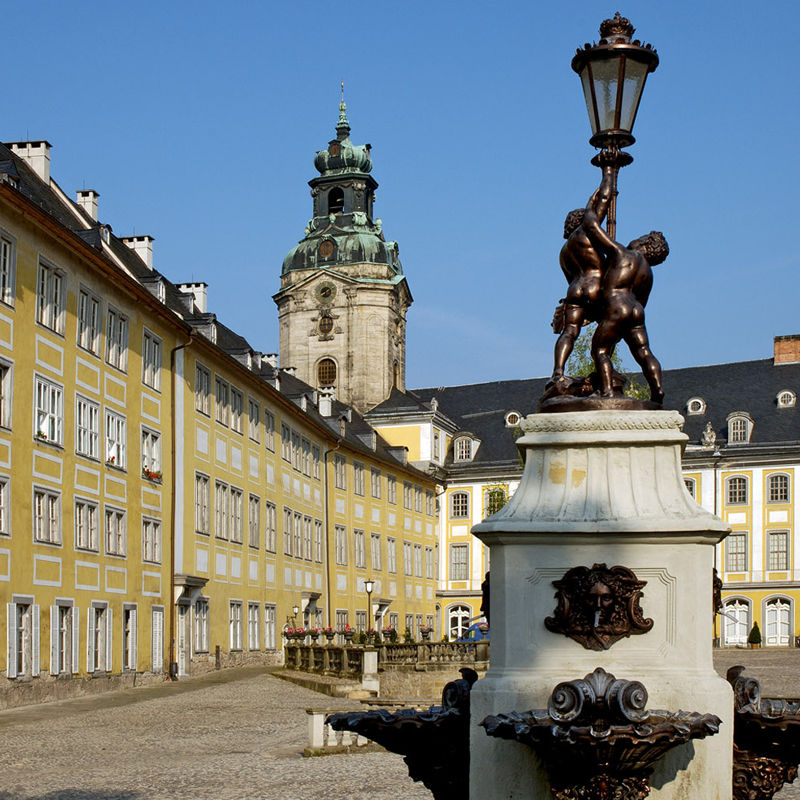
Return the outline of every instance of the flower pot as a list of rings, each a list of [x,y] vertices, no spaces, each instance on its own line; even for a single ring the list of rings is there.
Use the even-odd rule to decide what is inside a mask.
[[[324,635],[328,644],[331,644],[334,639],[335,635],[334,631],[329,633],[327,631]]]

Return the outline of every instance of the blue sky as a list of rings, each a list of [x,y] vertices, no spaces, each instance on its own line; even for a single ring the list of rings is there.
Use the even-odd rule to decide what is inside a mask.
[[[576,46],[596,38],[599,22],[619,9],[658,50],[662,63],[648,81],[636,125],[635,162],[620,173],[618,236],[626,241],[655,227],[667,234],[672,254],[656,271],[656,283],[647,312],[652,348],[666,368],[770,357],[773,335],[799,333],[797,205],[799,111],[795,49],[800,32],[796,4],[781,0],[753,6],[742,1],[630,0],[621,6],[574,0],[559,3],[505,2],[250,2],[77,2],[6,6],[2,58],[7,90],[0,139],[47,138],[52,144],[52,175],[70,195],[83,186],[100,192],[100,216],[118,235],[149,233],[155,237],[155,266],[173,280],[207,280],[210,309],[262,351],[278,351],[275,303],[283,255],[301,238],[312,207],[306,182],[315,175],[312,156],[334,135],[340,80],[344,80],[353,141],[373,144],[373,175],[380,184],[375,208],[387,238],[396,240],[415,301],[409,312],[407,384],[422,387],[546,375],[552,367],[551,311],[566,287],[557,263],[564,213],[585,203],[599,179],[578,78],[569,67]]]

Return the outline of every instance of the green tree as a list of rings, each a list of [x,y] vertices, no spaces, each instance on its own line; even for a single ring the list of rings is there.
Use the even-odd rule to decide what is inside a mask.
[[[591,323],[583,329],[575,344],[566,366],[566,374],[575,377],[585,377],[594,371],[594,365],[591,356],[591,343],[597,324]],[[612,362],[614,370],[628,378],[623,392],[624,396],[632,398],[645,400],[649,399],[649,389],[636,375],[631,374],[630,369],[624,365],[617,348],[612,355]]]

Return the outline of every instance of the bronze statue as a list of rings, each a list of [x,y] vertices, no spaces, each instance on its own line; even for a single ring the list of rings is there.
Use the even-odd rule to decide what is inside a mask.
[[[648,382],[652,402],[662,404],[663,398],[660,364],[651,351],[644,320],[644,311],[652,286],[652,266],[662,263],[670,251],[662,233],[654,231],[633,241],[626,247],[618,243],[601,227],[615,192],[615,172],[623,155],[616,149],[600,151],[593,162],[602,167],[602,181],[584,210],[571,211],[565,222],[565,242],[560,255],[561,268],[569,283],[567,294],[554,314],[553,330],[560,334],[554,350],[554,368],[551,380],[546,387],[542,402],[558,396],[605,398],[619,398],[625,379],[614,371],[611,360],[616,344],[625,341]],[[564,375],[564,368],[582,326],[590,322],[598,322],[590,350],[596,371],[589,378],[575,379]]]

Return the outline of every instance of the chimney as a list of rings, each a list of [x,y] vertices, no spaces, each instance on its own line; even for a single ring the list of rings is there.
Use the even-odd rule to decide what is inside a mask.
[[[207,292],[208,284],[204,282],[189,282],[177,284],[179,291],[183,294],[192,296],[194,305],[197,312],[202,314],[207,312]]]
[[[287,366],[285,367],[281,367],[281,371],[285,372],[286,374],[294,376],[296,373],[296,367],[292,366]]]
[[[319,393],[318,407],[320,415],[324,417],[328,417],[332,416],[332,403],[334,399],[334,391],[330,388],[320,388]]]
[[[94,190],[89,189],[87,190],[81,190],[77,191],[76,203],[93,221],[97,221],[98,217],[98,203],[99,193]]]
[[[271,353],[262,355],[262,364],[266,365],[276,370],[278,366],[278,354],[274,353]]]
[[[42,180],[49,185],[50,179],[50,150],[52,145],[44,139],[39,141],[27,141],[6,143],[7,147],[18,156],[24,159]]]
[[[800,363],[800,334],[791,335],[774,336],[774,364],[789,364]]]
[[[121,241],[136,253],[151,271],[153,268],[153,237],[146,235],[139,236],[123,237]]]

